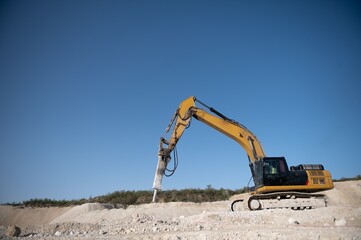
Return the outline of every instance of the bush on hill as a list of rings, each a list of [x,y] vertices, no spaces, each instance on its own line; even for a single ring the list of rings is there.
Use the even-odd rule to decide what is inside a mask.
[[[126,207],[130,205],[149,203],[152,201],[153,191],[147,191],[144,190],[140,191],[117,191],[104,195],[86,199],[74,200],[55,200],[44,198],[46,199],[32,199],[25,201],[22,203],[13,203],[8,205],[31,207],[64,207],[84,204],[85,203],[100,203],[109,204],[115,207]],[[228,200],[231,196],[249,191],[249,188],[245,187],[237,190],[223,189],[215,189],[209,184],[206,189],[193,189],[173,190],[169,190],[158,192],[157,198],[157,202],[197,202],[195,203],[206,202],[221,201]],[[356,177],[348,178],[344,177],[339,179],[333,179],[334,182],[357,180],[361,180],[361,175],[357,175]]]

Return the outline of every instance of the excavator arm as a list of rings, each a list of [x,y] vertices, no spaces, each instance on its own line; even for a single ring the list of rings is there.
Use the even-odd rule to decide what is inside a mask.
[[[166,130],[166,133],[170,131],[171,127],[173,126],[170,138],[168,140],[161,136],[158,155],[158,163],[153,185],[154,192],[153,201],[154,202],[158,190],[162,190],[162,179],[168,164],[171,159],[171,154],[175,149],[176,145],[193,118],[198,120],[229,137],[241,145],[246,152],[248,156],[250,164],[251,164],[265,157],[264,152],[260,143],[255,135],[243,125],[233,120],[228,118],[213,108],[209,107],[192,96],[183,101],[179,106],[169,124]],[[210,113],[203,109],[196,106],[196,102],[202,105],[212,113]],[[253,170],[252,173],[254,175]]]

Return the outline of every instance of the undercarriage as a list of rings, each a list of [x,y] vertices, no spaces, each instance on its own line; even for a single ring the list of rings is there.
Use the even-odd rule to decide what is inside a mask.
[[[327,200],[324,194],[305,193],[299,192],[275,192],[277,193],[260,194],[250,195],[247,197],[234,200],[230,205],[231,211],[250,210],[274,209],[281,208],[285,208],[297,210],[309,209],[323,207],[327,207]]]

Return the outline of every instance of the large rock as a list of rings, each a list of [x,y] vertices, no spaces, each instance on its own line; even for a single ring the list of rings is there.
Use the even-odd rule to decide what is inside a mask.
[[[6,231],[6,235],[9,237],[18,237],[20,235],[21,231],[22,230],[18,227],[14,225],[10,225],[7,229]]]
[[[288,221],[289,224],[293,224],[296,225],[300,224],[298,221],[293,218],[289,218]]]
[[[346,225],[346,221],[343,217],[342,219],[336,220],[335,221],[335,226],[340,227],[341,226],[345,226]]]

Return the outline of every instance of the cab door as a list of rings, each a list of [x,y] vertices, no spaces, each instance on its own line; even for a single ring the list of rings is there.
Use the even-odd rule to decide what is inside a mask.
[[[289,176],[289,173],[286,161],[283,157],[278,157],[276,158],[264,158],[264,176],[263,178],[265,187],[266,186],[278,186],[287,185],[288,180]]]

